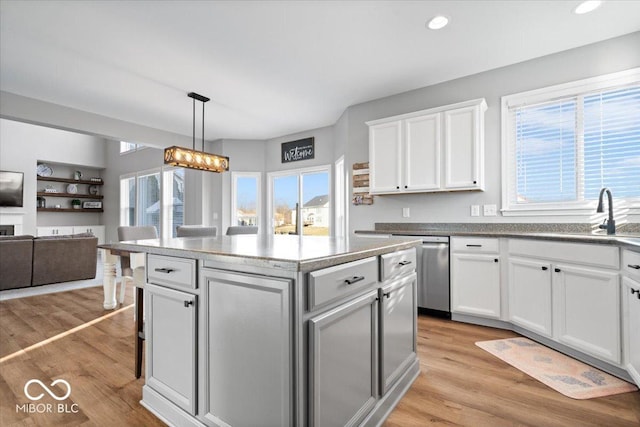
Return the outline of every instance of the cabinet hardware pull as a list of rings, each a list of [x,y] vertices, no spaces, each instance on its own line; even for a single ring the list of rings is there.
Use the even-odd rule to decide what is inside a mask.
[[[628,267],[631,268],[636,269],[640,269],[640,265],[636,265],[628,264]]]
[[[407,189],[408,187],[409,186],[405,185],[404,188]]]
[[[561,272],[561,269],[557,268],[554,268],[554,270],[556,273]]]
[[[193,305],[193,301],[191,300],[185,300],[184,303],[184,307],[187,308],[192,305]]]
[[[166,267],[164,268],[155,268],[155,271],[158,272],[162,273],[169,274],[177,270],[170,268],[166,268]]]
[[[364,280],[366,278],[363,276],[354,276],[352,277],[344,280],[345,284],[350,285],[357,282]]]
[[[482,245],[480,244],[468,244],[465,246],[470,247],[482,247]]]
[[[408,265],[412,263],[412,261],[404,260],[406,261],[402,261],[398,263],[398,265],[403,266],[404,266]]]
[[[390,298],[390,292],[386,292],[388,293],[383,293],[383,296],[389,298]]]
[[[494,262],[497,263],[500,261],[496,258],[495,260],[494,258]]]
[[[473,184],[477,184],[477,181],[473,181]]]
[[[541,269],[545,271],[548,270],[548,267],[544,266],[542,266]]]
[[[395,187],[398,189],[400,189],[400,186]]]
[[[639,296],[640,299],[640,289],[637,289],[631,288],[631,293],[632,295],[637,293]]]

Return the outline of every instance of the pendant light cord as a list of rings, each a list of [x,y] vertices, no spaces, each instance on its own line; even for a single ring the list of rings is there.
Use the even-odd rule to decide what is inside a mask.
[[[205,102],[202,102],[202,149],[203,153],[205,151],[204,148],[204,120],[205,114],[204,116],[205,110]]]
[[[195,98],[193,98],[193,110],[192,117],[193,121],[192,126],[192,134],[193,136],[192,147],[195,152]]]

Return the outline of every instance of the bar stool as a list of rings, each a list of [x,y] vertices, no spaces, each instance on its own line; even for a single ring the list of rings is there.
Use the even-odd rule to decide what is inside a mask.
[[[135,329],[136,333],[135,344],[135,372],[136,378],[140,378],[141,374],[143,345],[145,339],[144,328],[144,288],[146,280],[145,273],[144,254],[134,253],[120,257],[122,273],[121,288],[119,300],[123,303],[127,281],[132,281],[135,288]],[[158,237],[157,231],[154,226],[122,226],[118,228],[118,237],[120,241],[153,239]]]

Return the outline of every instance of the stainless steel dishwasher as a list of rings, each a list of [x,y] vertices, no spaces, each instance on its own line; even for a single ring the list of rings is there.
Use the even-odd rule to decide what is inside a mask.
[[[411,236],[422,238],[422,245],[417,248],[417,288],[418,308],[419,312],[447,318],[451,318],[450,307],[450,287],[449,264],[449,236]]]

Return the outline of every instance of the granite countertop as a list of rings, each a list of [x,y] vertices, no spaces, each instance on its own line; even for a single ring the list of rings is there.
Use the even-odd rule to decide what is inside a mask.
[[[143,252],[153,254],[218,261],[306,272],[368,257],[414,247],[421,243],[419,238],[379,236],[374,237],[354,236],[342,238],[314,236],[280,235],[237,235],[206,238],[195,237],[185,238],[153,239],[112,243],[99,245],[99,248],[128,252]]]
[[[434,224],[404,223],[377,223],[374,230],[357,230],[356,234],[363,234],[405,236],[466,236],[489,237],[528,238],[533,239],[617,245],[640,251],[640,233],[633,231],[625,231],[612,235],[591,231],[588,224],[557,224],[512,224],[508,223],[502,224],[495,223],[491,224],[466,224],[458,223],[446,224],[442,223]]]

